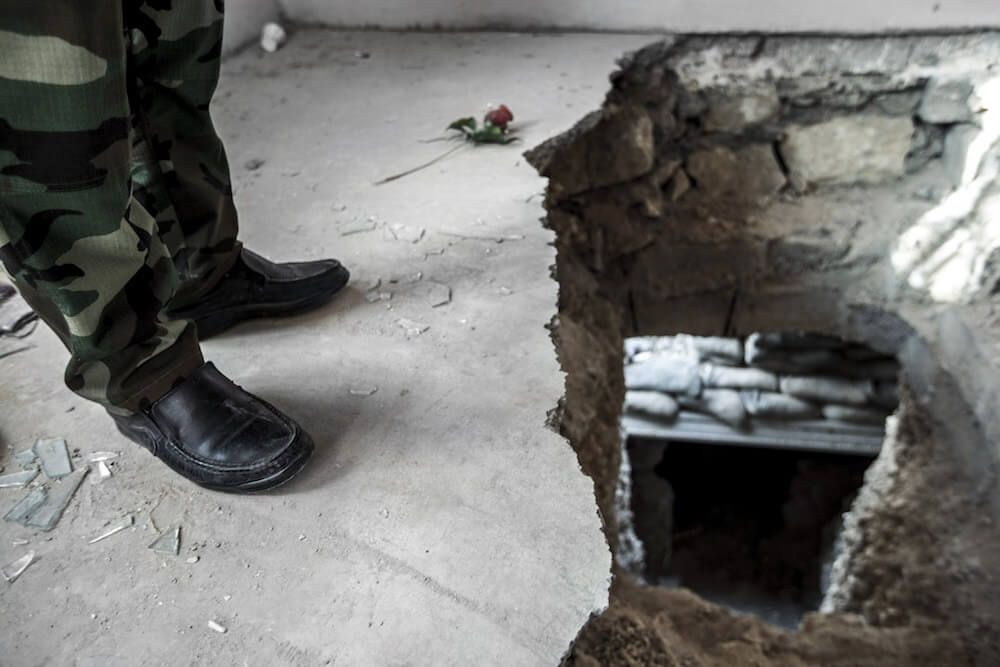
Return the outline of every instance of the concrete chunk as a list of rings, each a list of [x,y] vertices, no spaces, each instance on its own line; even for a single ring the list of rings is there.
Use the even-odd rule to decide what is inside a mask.
[[[973,91],[973,85],[967,81],[951,81],[931,80],[926,87],[918,112],[919,117],[927,123],[950,123],[965,122],[971,120],[973,116],[968,101]]]
[[[713,89],[708,91],[706,95],[709,107],[704,120],[705,130],[712,131],[737,132],[750,125],[761,123],[775,118],[780,111],[781,105],[775,85],[771,83],[763,83],[741,92],[730,89]]]
[[[903,175],[905,158],[910,149],[914,128],[912,120],[906,117],[890,117],[877,114],[861,114],[836,118],[813,125],[790,125],[780,147],[782,157],[789,170],[791,182],[801,190],[810,185],[827,184],[832,185],[858,183],[876,184],[895,179]]]
[[[785,185],[786,180],[770,145],[750,145],[734,151],[720,146],[692,154],[688,159],[687,172],[696,182],[698,189],[714,197],[723,197],[753,201],[772,197]]]

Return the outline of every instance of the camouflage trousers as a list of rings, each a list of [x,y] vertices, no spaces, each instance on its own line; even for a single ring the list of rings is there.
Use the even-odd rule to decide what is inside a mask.
[[[230,269],[238,256],[237,223],[226,156],[208,111],[219,74],[223,17],[222,0],[4,0],[0,5],[0,259],[21,294],[65,343],[71,354],[64,379],[72,391],[125,415],[158,398],[203,362],[193,323],[171,318],[167,310],[192,304]]]

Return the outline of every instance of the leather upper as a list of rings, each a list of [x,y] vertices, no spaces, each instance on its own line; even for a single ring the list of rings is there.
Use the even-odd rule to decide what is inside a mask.
[[[192,376],[151,407],[149,414],[166,437],[187,454],[218,467],[233,468],[251,468],[280,455],[297,437],[299,430],[296,425],[267,404],[248,394],[220,373],[212,363],[206,363]]]
[[[128,437],[144,446],[178,473],[202,486],[225,491],[256,491],[270,488],[290,479],[304,464],[314,449],[313,441],[297,424],[268,403],[243,390],[220,373],[212,363],[206,363],[146,411],[130,416],[112,415],[119,429]]]

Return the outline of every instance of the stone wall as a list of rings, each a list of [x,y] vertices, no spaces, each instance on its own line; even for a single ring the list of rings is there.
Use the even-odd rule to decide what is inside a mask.
[[[955,468],[957,494],[969,493],[991,520],[1000,520],[1000,494],[995,483],[1000,455],[1000,423],[995,408],[1000,339],[994,326],[1000,281],[1000,33],[943,36],[837,37],[673,37],[623,59],[604,107],[561,136],[529,152],[528,157],[548,180],[546,224],[557,234],[557,277],[561,286],[556,342],[569,377],[561,425],[593,479],[612,545],[616,543],[613,509],[619,458],[618,413],[624,394],[622,341],[627,336],[684,333],[711,336],[741,336],[757,330],[810,330],[862,343],[901,360],[906,381],[937,442],[953,442],[941,455]]]

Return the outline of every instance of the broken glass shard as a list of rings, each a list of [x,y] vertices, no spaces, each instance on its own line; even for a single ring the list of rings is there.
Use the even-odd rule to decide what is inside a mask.
[[[81,468],[50,488],[45,502],[34,511],[29,517],[26,525],[45,531],[50,531],[55,527],[89,469]]]
[[[33,447],[33,451],[40,462],[45,473],[50,479],[57,479],[68,475],[73,472],[66,441],[61,438],[39,439]]]
[[[39,486],[34,488],[23,498],[10,509],[4,517],[5,520],[11,521],[27,525],[27,520],[38,507],[44,503],[47,497],[47,492],[45,487]]]
[[[180,541],[181,527],[178,525],[168,529],[162,534],[148,547],[155,552],[166,555],[178,555],[180,546]]]
[[[121,455],[117,452],[103,451],[89,453],[83,459],[85,463],[89,464],[108,461],[116,459]]]
[[[427,331],[431,327],[423,323],[406,318],[400,318],[397,322],[398,325],[406,330],[406,334],[411,337],[419,335]]]
[[[0,568],[0,576],[9,583],[13,583],[36,559],[35,552],[32,551],[6,566]]]
[[[97,461],[92,467],[96,474],[91,479],[91,484],[99,484],[112,477],[112,473],[110,469],[104,461]]]
[[[14,454],[14,458],[20,465],[22,469],[26,469],[30,466],[35,468],[36,457],[31,448]]]
[[[128,515],[123,519],[95,537],[89,540],[87,544],[94,544],[114,535],[132,526],[134,522],[134,519],[132,515]]]
[[[20,488],[25,486],[33,480],[38,474],[39,470],[36,468],[0,476],[0,488]]]

